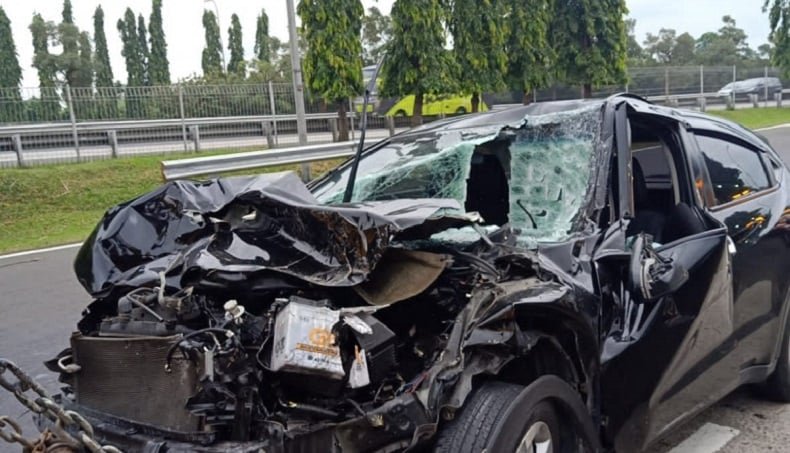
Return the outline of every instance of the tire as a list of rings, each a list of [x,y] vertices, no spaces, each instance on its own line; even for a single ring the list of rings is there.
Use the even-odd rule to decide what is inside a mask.
[[[467,113],[467,110],[463,107],[459,107],[455,112],[455,114],[459,115],[463,115]]]
[[[762,389],[763,393],[769,398],[779,402],[790,403],[790,316],[788,316],[784,333],[781,349],[775,370],[768,380],[763,384]]]
[[[557,377],[549,376],[537,380],[527,387],[495,381],[485,382],[469,396],[460,413],[440,431],[435,447],[436,453],[464,453],[533,451],[532,449],[518,450],[521,443],[527,446],[551,444],[552,453],[575,453],[580,452],[581,438],[572,417],[564,417],[565,413],[561,413],[556,402],[565,396],[554,392],[558,385],[571,389]],[[582,411],[586,410],[576,394]],[[586,428],[594,431],[591,421]],[[589,440],[594,446],[598,440]],[[556,400],[548,395],[558,395]]]
[[[395,114],[394,116],[397,117],[405,117],[407,116],[405,111],[403,110],[398,110]]]

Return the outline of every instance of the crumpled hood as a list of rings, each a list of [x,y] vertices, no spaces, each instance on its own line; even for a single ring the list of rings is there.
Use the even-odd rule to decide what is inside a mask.
[[[221,178],[203,182],[179,181],[168,183],[145,195],[110,209],[81,248],[75,262],[75,275],[93,297],[105,297],[115,289],[158,285],[162,276],[166,276],[167,287],[182,288],[195,281],[211,281],[220,287],[245,281],[262,273],[294,277],[314,284],[326,286],[354,286],[364,281],[396,234],[409,234],[423,237],[446,228],[462,226],[471,223],[456,200],[442,199],[398,200],[330,206],[320,204],[295,174],[288,172],[252,176]]]

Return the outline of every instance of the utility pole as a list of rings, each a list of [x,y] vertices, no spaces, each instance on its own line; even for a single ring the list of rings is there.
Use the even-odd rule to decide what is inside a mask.
[[[307,135],[304,100],[304,90],[301,67],[301,58],[299,54],[298,42],[298,38],[296,26],[294,0],[287,0],[287,10],[289,30],[290,50],[293,75],[292,79],[294,94],[294,98],[297,121],[297,128],[299,143],[301,147],[307,144]],[[310,168],[308,162],[301,166],[302,172],[302,176],[305,181],[310,180]]]

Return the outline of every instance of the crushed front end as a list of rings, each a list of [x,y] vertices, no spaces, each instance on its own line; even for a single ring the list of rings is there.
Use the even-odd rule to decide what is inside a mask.
[[[535,346],[542,336],[520,328],[512,308],[517,303],[553,303],[572,308],[578,299],[592,299],[542,261],[535,248],[526,246],[514,225],[536,223],[530,211],[546,218],[532,233],[553,240],[588,226],[583,214],[597,176],[589,174],[599,156],[566,136],[554,139],[556,124],[541,126],[540,141],[520,139],[518,133],[500,134],[502,127],[435,137],[441,148],[426,158],[424,141],[412,146],[414,160],[389,173],[370,171],[358,183],[365,199],[349,204],[332,204],[332,194],[317,197],[292,173],[218,179],[203,183],[176,181],[109,211],[80,251],[74,268],[81,283],[95,299],[85,311],[68,349],[48,363],[65,385],[60,402],[86,416],[104,441],[134,451],[224,451],[311,452],[399,451],[429,446],[441,420],[450,418],[461,407],[477,376],[494,375]],[[546,194],[523,192],[530,182],[522,180],[502,201],[504,221],[482,223],[463,202],[474,178],[474,152],[499,141],[516,171],[531,164]],[[569,182],[555,162],[534,164],[540,150],[556,151],[566,158],[574,148],[582,148],[576,161],[583,176]],[[412,177],[429,174],[435,191],[422,198],[397,199],[374,192],[386,186],[401,192],[427,186]],[[584,113],[597,122],[600,107]],[[494,156],[498,145],[483,150]],[[576,125],[578,117],[561,120]]]

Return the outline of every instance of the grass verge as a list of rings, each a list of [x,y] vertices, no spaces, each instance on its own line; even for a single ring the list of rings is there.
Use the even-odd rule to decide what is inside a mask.
[[[44,166],[20,169],[0,169],[0,254],[81,241],[90,233],[108,208],[151,190],[161,184],[160,161],[195,156],[195,154],[168,154],[136,157],[72,164]],[[311,171],[314,176],[332,167],[332,162],[313,163]],[[264,170],[270,172],[290,169],[297,170],[296,165]],[[222,151],[199,155],[219,154]]]
[[[709,114],[730,120],[752,129],[755,129],[774,126],[782,124],[790,123],[790,108],[783,108],[769,107],[767,108],[753,108],[734,110],[731,111],[723,110],[708,111]]]

